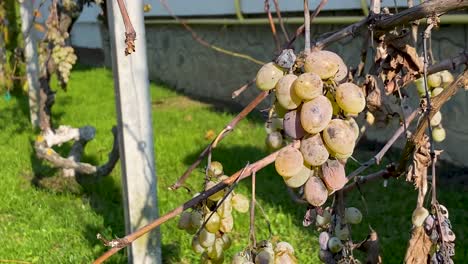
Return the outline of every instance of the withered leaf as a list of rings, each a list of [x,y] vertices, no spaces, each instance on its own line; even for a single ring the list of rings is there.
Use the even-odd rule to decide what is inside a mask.
[[[407,250],[404,263],[407,264],[427,264],[430,257],[430,251],[432,243],[429,237],[424,230],[423,226],[412,229],[412,233]]]

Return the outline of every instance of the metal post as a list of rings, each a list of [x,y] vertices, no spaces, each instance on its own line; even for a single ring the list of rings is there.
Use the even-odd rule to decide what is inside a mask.
[[[158,217],[156,178],[153,140],[150,96],[146,52],[146,45],[143,10],[143,0],[137,0],[125,1],[128,13],[136,32],[136,52],[125,57],[125,30],[122,18],[116,0],[109,0],[107,4],[108,18],[111,41],[111,49],[118,122],[122,172],[123,195],[126,229],[127,234],[132,232]],[[128,249],[129,263],[161,263],[160,236],[158,229],[143,236],[134,242]]]
[[[40,90],[39,81],[39,69],[37,49],[36,42],[34,34],[34,28],[32,27],[33,19],[33,13],[34,9],[33,5],[33,1],[25,0],[20,1],[21,27],[24,41],[24,52],[26,64],[26,72],[28,84],[29,101],[30,115],[31,122],[34,127],[38,127],[39,123],[38,113],[39,111],[39,88]]]

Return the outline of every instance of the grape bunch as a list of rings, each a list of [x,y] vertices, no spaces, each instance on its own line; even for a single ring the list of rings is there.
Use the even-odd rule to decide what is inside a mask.
[[[278,149],[292,139],[301,140],[300,150],[290,147],[283,148],[279,153],[275,162],[275,169],[289,187],[296,188],[303,186],[306,200],[314,206],[321,206],[327,199],[328,195],[342,188],[346,182],[343,163],[352,155],[359,132],[359,128],[354,118],[366,108],[366,100],[363,90],[353,83],[347,82],[348,70],[346,65],[338,55],[332,52],[324,51],[314,51],[304,56],[299,56],[299,61],[290,69],[285,69],[272,62],[263,65],[256,75],[256,84],[259,89],[267,91],[273,90],[276,96],[276,100],[272,108],[273,113],[267,122],[267,132],[266,145],[273,150]]]
[[[234,221],[232,213],[232,209],[245,214],[249,208],[249,201],[244,195],[232,192],[228,194],[226,190],[220,190],[202,203],[195,207],[190,211],[184,211],[181,215],[177,227],[193,235],[192,242],[192,247],[193,251],[201,255],[201,264],[216,263],[223,263],[224,259],[224,251],[228,249],[231,245],[231,239],[229,235],[232,231],[234,226]],[[207,171],[207,176],[209,180],[206,182],[205,191],[211,188],[221,181],[227,178],[223,173],[223,168],[221,162],[213,161]]]
[[[236,254],[234,256],[230,264],[296,264],[297,261],[294,255],[294,249],[290,243],[282,241],[277,243],[273,248],[273,244],[268,240],[264,240],[259,242],[257,246],[253,249],[247,249]]]
[[[433,97],[437,96],[454,81],[453,75],[449,71],[445,70],[440,72],[432,74],[427,76],[427,83],[429,91],[429,96]],[[441,142],[445,140],[446,136],[446,132],[441,123],[442,119],[442,115],[439,110],[430,120],[430,124],[432,128],[432,134],[433,140],[437,142]],[[425,98],[425,93],[424,82],[423,77],[414,81],[418,94],[421,98]]]
[[[350,241],[350,233],[349,224],[359,224],[362,220],[362,214],[359,209],[353,207],[349,207],[345,208],[343,220],[338,214],[332,215],[329,208],[324,209],[321,215],[317,214],[315,218],[315,225],[322,231],[319,236],[319,246],[320,244],[319,259],[325,263],[334,263],[343,257],[342,251],[346,247],[348,239]],[[355,264],[358,260],[353,259]]]
[[[76,63],[77,57],[74,52],[74,49],[70,46],[63,46],[57,45],[53,48],[51,56],[56,66],[58,76],[62,86],[69,82],[70,72],[74,64]]]
[[[414,228],[423,228],[433,244],[436,245],[432,253],[431,263],[453,263],[452,257],[455,255],[455,244],[456,236],[452,229],[451,223],[449,219],[449,213],[446,207],[438,203],[435,207],[434,205],[431,213],[425,207],[417,207],[413,212],[412,217],[412,221]],[[438,213],[435,209],[437,205]]]

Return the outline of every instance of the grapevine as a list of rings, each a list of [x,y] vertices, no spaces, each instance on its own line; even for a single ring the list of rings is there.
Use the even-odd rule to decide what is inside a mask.
[[[360,225],[368,209],[362,213],[358,208],[346,206],[345,193],[359,187],[366,177],[357,176],[373,164],[379,164],[383,156],[402,133],[407,137],[407,144],[399,164],[392,164],[382,171],[368,178],[398,178],[405,173],[418,190],[418,203],[412,217],[412,235],[404,262],[416,264],[421,257],[416,249],[422,246],[420,241],[429,241],[432,251],[423,252],[426,263],[428,255],[436,263],[450,263],[453,253],[455,236],[451,229],[447,208],[440,205],[435,197],[435,173],[432,174],[433,199],[429,210],[424,208],[423,202],[427,191],[427,168],[432,165],[433,171],[439,152],[434,150],[434,145],[424,133],[428,125],[433,128],[431,135],[435,141],[439,140],[437,129],[442,127],[440,108],[465,80],[466,72],[456,78],[445,72],[437,73],[442,70],[453,70],[455,63],[445,67],[423,63],[407,31],[394,26],[408,22],[402,18],[412,12],[417,12],[410,20],[428,17],[428,31],[438,23],[425,10],[430,7],[439,15],[449,10],[450,6],[440,7],[428,2],[401,12],[398,16],[390,14],[388,9],[380,15],[380,5],[372,7],[369,17],[340,31],[324,36],[310,46],[310,18],[307,0],[305,1],[304,26],[299,28],[295,36],[285,47],[290,47],[292,42],[304,31],[305,37],[305,48],[299,52],[286,48],[273,61],[263,64],[254,80],[260,92],[259,101],[268,93],[275,95],[265,124],[266,136],[265,142],[268,149],[275,152],[229,177],[223,176],[221,166],[215,162],[211,162],[211,151],[233,127],[229,124],[203,152],[198,159],[175,185],[174,190],[178,188],[202,159],[208,156],[207,169],[203,191],[187,202],[141,229],[125,237],[124,241],[130,243],[145,233],[181,213],[178,226],[193,235],[193,249],[201,255],[201,263],[220,263],[224,261],[224,252],[227,248],[224,236],[228,230],[221,228],[224,215],[230,203],[236,203],[233,190],[238,182],[252,175],[251,219],[250,242],[242,251],[235,254],[232,263],[296,263],[293,246],[285,241],[278,242],[270,238],[257,242],[252,225],[255,219],[252,209],[256,206],[255,195],[255,173],[267,165],[273,163],[277,173],[299,201],[309,204],[304,219],[304,227],[313,226],[319,233],[319,258],[326,263],[362,263],[352,252],[357,249],[367,252],[367,263],[381,263],[377,231],[370,226],[368,239],[357,243],[352,240],[352,225]],[[402,125],[378,154],[347,176],[345,168],[353,155],[366,126],[359,123],[364,119],[368,126],[377,122],[385,124],[395,117],[399,118]],[[375,49],[373,60],[362,63],[373,63],[367,74],[353,72],[337,53],[322,49],[332,42],[353,34],[364,25],[369,25],[369,49]],[[417,78],[422,78],[424,85],[420,106],[414,111],[407,111],[401,104],[404,99],[400,90]],[[414,134],[410,135],[409,126],[419,113],[422,117]],[[120,249],[113,247],[95,262],[100,263]],[[466,57],[460,61],[455,65],[466,64]],[[242,204],[249,204],[245,197]],[[424,45],[424,58],[427,51]]]

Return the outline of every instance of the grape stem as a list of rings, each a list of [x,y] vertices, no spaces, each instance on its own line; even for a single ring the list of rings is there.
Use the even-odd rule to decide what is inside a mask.
[[[271,30],[275,44],[277,52],[280,52],[280,42],[278,37],[277,34],[275,23],[274,23],[272,15],[270,11],[270,7],[269,0],[264,0],[264,10],[267,14]]]
[[[280,26],[284,35],[286,41],[290,41],[288,34],[283,22],[281,13],[279,5],[278,0],[273,0],[275,7],[276,12]]]
[[[255,225],[255,208],[256,200],[255,196],[256,188],[256,171],[253,171],[251,181],[252,179],[252,194],[250,206],[250,222],[249,233],[249,237],[251,241],[253,250],[255,247],[256,249],[256,244]]]
[[[295,35],[291,37],[291,38],[285,46],[284,49],[290,49],[297,38],[303,34],[304,34],[305,30],[305,24],[303,24],[296,30]],[[310,18],[309,24],[311,24],[314,18],[319,14],[322,9],[326,4],[329,1],[327,0],[321,0],[314,11],[310,17]]]
[[[298,149],[300,145],[300,140],[295,140],[290,144],[275,152],[233,174],[233,175],[217,184],[208,190],[201,192],[200,194],[169,212],[132,233],[127,235],[123,238],[119,239],[121,241],[126,241],[127,243],[122,244],[118,247],[114,247],[110,249],[94,261],[93,264],[98,264],[103,262],[123,248],[127,246],[140,237],[180,214],[184,211],[198,204],[217,192],[233,184],[238,181],[242,180],[251,176],[252,173],[260,170],[270,164],[274,162],[278,154],[282,149],[290,147]]]
[[[256,79],[257,78],[255,78],[251,80],[237,89],[232,93],[232,97],[230,98],[234,99],[236,98],[248,88],[253,84],[255,83]]]
[[[435,159],[434,140],[432,135],[431,118],[429,115],[432,109],[431,100],[429,93],[429,90],[427,80],[428,75],[427,70],[429,62],[428,61],[428,51],[427,42],[429,38],[430,40],[431,35],[431,31],[434,26],[436,26],[437,22],[435,18],[428,18],[429,24],[423,34],[423,49],[424,59],[423,76],[423,80],[425,93],[425,97],[427,105],[425,111],[425,115],[427,120],[427,124],[430,143],[430,155],[432,167],[432,204],[436,204],[436,186],[435,163]]]
[[[233,119],[230,122],[222,131],[199,155],[197,159],[184,173],[177,181],[177,182],[168,188],[171,190],[176,190],[182,186],[191,173],[212,150],[218,142],[222,140],[228,133],[232,131],[239,122],[244,118],[258,105],[269,95],[268,91],[263,91],[253,100]]]
[[[308,5],[308,0],[304,0],[304,20],[305,30],[304,34],[305,34],[304,52],[307,56],[310,52],[310,13]]]

